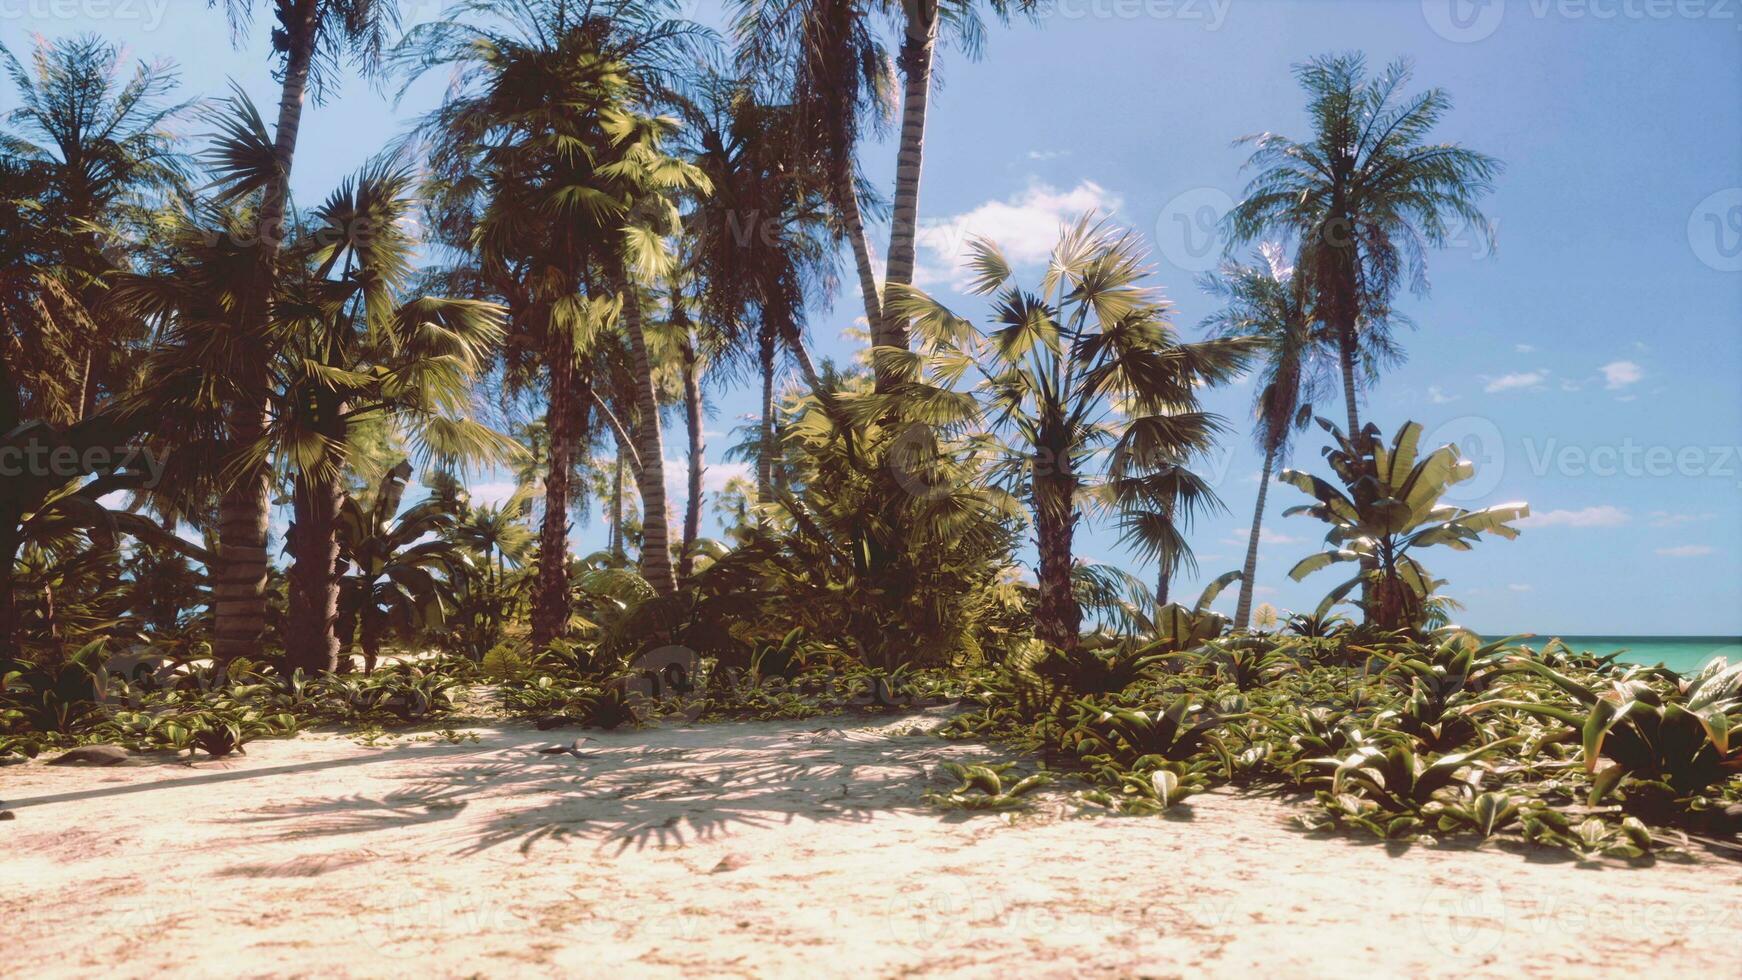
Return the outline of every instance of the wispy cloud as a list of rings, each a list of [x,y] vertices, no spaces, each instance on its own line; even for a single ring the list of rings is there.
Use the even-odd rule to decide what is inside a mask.
[[[1630,516],[1626,510],[1612,505],[1598,505],[1579,509],[1557,509],[1534,514],[1517,522],[1520,526],[1543,527],[1606,528],[1622,526],[1629,522]]]
[[[1643,376],[1643,369],[1636,363],[1624,360],[1618,360],[1605,365],[1599,369],[1604,378],[1606,387],[1611,390],[1621,389],[1640,381]]]
[[[1714,554],[1716,549],[1707,545],[1681,545],[1656,549],[1655,553],[1660,556],[1680,558],[1698,557]]]
[[[1516,344],[1514,349],[1517,353],[1524,354],[1534,353],[1537,349],[1535,346],[1528,344]]]
[[[1048,161],[1070,156],[1073,151],[1067,150],[1030,150],[1027,154],[1027,159],[1035,161]]]
[[[1515,390],[1540,388],[1547,379],[1549,371],[1545,370],[1511,373],[1489,380],[1484,389],[1486,393],[1496,393]]]
[[[1084,181],[1064,192],[1044,183],[1036,183],[1014,197],[999,201],[989,201],[970,211],[947,218],[924,222],[917,240],[928,256],[915,271],[915,284],[923,286],[943,284],[960,285],[968,282],[969,241],[980,236],[996,243],[1010,262],[1016,266],[1043,264],[1057,242],[1061,229],[1087,211],[1112,212],[1120,206],[1120,198],[1092,181]]]
[[[1458,396],[1446,395],[1439,385],[1430,385],[1427,391],[1430,402],[1434,404],[1448,404],[1458,400]]]
[[[1670,512],[1661,510],[1651,512],[1648,516],[1650,526],[1656,528],[1664,528],[1714,519],[1716,515],[1710,512],[1696,513]]]
[[[1514,592],[1523,593],[1532,591],[1533,587],[1529,584],[1517,583],[1510,583],[1507,588]]]

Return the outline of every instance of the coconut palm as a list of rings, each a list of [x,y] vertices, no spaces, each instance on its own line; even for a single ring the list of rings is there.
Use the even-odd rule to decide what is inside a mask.
[[[811,162],[826,181],[824,194],[835,216],[836,233],[847,240],[852,252],[868,329],[878,331],[882,322],[881,297],[862,211],[869,191],[860,177],[856,154],[863,131],[882,132],[891,113],[893,64],[874,26],[866,0],[806,0],[802,2],[736,0],[734,30],[739,70],[746,79],[765,79],[756,97],[767,104],[788,106],[792,115],[790,160]]]
[[[897,380],[887,397],[915,412],[955,425],[986,420],[995,479],[1030,502],[1039,558],[1036,636],[1063,650],[1076,649],[1082,614],[1072,586],[1074,532],[1089,499],[1120,512],[1125,540],[1150,553],[1162,545],[1154,521],[1134,518],[1177,499],[1179,462],[1208,446],[1222,422],[1198,407],[1198,388],[1228,381],[1242,369],[1255,344],[1246,338],[1219,338],[1181,344],[1167,324],[1168,305],[1141,281],[1150,273],[1138,237],[1085,217],[1063,232],[1038,291],[1018,288],[1012,268],[992,242],[973,241],[973,294],[993,296],[993,330],[985,333],[917,289],[891,284],[885,298],[896,316],[912,319],[922,340],[919,353],[878,347],[879,366]],[[954,384],[971,370],[980,378],[973,392],[957,391]],[[871,410],[888,410],[874,397]]]
[[[1312,402],[1321,395],[1327,377],[1319,339],[1280,248],[1266,243],[1251,265],[1226,262],[1218,272],[1201,277],[1200,284],[1206,291],[1225,300],[1227,305],[1204,320],[1203,327],[1212,335],[1253,337],[1260,342],[1258,389],[1254,399],[1254,440],[1263,460],[1234,622],[1241,630],[1249,625],[1263,514],[1274,466],[1287,458],[1292,436],[1312,419]]]
[[[222,457],[226,479],[275,463],[290,491],[294,520],[287,538],[292,561],[285,635],[287,665],[317,671],[336,666],[338,605],[336,528],[353,433],[387,421],[421,449],[448,458],[500,458],[514,451],[511,441],[466,418],[470,388],[501,334],[501,310],[485,302],[424,297],[403,299],[413,246],[403,223],[411,208],[409,172],[376,165],[341,185],[282,254],[265,342],[275,354],[267,376],[267,413],[257,438]],[[161,436],[190,451],[179,473],[213,464],[208,455],[223,429],[221,409],[237,397],[236,364],[251,350],[246,333],[231,318],[233,293],[258,281],[235,273],[252,268],[252,248],[223,233],[237,226],[201,223],[199,214],[182,217],[174,261],[161,275],[129,277],[116,286],[117,296],[132,308],[169,325],[147,368],[149,381],[132,414],[151,413],[166,420]]]
[[[1361,54],[1321,56],[1294,68],[1305,92],[1314,135],[1304,143],[1271,132],[1243,138],[1255,148],[1245,167],[1257,171],[1242,200],[1225,218],[1231,246],[1270,237],[1294,243],[1294,263],[1314,318],[1324,323],[1338,352],[1349,433],[1360,434],[1357,389],[1372,382],[1378,368],[1402,356],[1389,329],[1401,319],[1391,306],[1397,287],[1406,280],[1414,293],[1426,293],[1425,247],[1442,245],[1460,227],[1489,236],[1489,223],[1477,205],[1503,167],[1496,159],[1455,144],[1426,142],[1451,108],[1451,97],[1438,87],[1407,96],[1412,70],[1409,60],[1396,61],[1370,80]]]
[[[911,286],[913,277],[924,138],[937,42],[946,30],[970,57],[977,57],[983,46],[984,27],[976,0],[902,0],[899,6],[900,43],[896,60],[904,81],[895,192],[892,204],[890,245],[888,250],[885,292],[892,286]],[[884,310],[881,337],[874,335],[875,344],[907,347],[908,322]],[[1031,13],[1041,8],[1040,0],[985,0],[985,7],[1003,21],[1013,9]]]
[[[50,42],[40,39],[27,67],[0,45],[0,65],[15,89],[16,106],[4,115],[0,138],[0,164],[9,205],[0,221],[0,315],[18,331],[6,359],[30,375],[25,407],[31,416],[63,422],[89,417],[103,398],[121,391],[131,379],[146,326],[101,303],[106,275],[127,265],[140,246],[137,233],[163,198],[184,190],[190,162],[167,127],[191,106],[168,101],[178,81],[173,63],[139,63],[126,73],[121,48],[92,34]]]
[[[250,300],[233,312],[243,328],[239,341],[241,349],[229,422],[235,446],[257,442],[265,427],[272,353],[266,342],[267,306],[280,265],[274,255],[284,241],[296,147],[305,100],[311,89],[318,100],[346,59],[370,73],[379,68],[386,39],[398,26],[398,0],[270,0],[274,18],[273,45],[281,86],[276,127],[269,141],[257,139],[265,130],[255,115],[247,132],[228,127],[234,139],[219,147],[212,158],[230,199],[257,195],[254,227],[246,238],[259,243]],[[220,547],[215,575],[216,615],[214,654],[221,661],[254,653],[266,619],[267,534],[270,474],[262,465],[229,481],[220,503]],[[256,0],[222,0],[238,38],[255,10]]]
[[[697,94],[682,103],[686,127],[681,140],[693,163],[707,180],[712,192],[697,201],[685,220],[691,265],[700,286],[701,312],[714,342],[710,360],[731,369],[753,363],[762,380],[761,430],[758,476],[759,502],[768,503],[773,455],[776,375],[781,352],[794,358],[814,392],[823,385],[805,345],[806,308],[814,297],[826,296],[832,286],[833,252],[828,217],[827,184],[793,164],[797,115],[791,107],[759,105],[749,87],[715,72],[697,85]]]
[[[512,315],[533,324],[545,341],[551,458],[533,635],[536,644],[561,635],[567,622],[566,545],[567,477],[584,405],[606,406],[574,368],[615,325],[632,357],[637,387],[632,463],[647,516],[642,562],[647,579],[664,594],[676,588],[669,550],[658,397],[640,286],[658,280],[670,263],[664,240],[678,229],[676,196],[704,186],[693,168],[662,150],[676,123],[642,111],[703,34],[697,26],[664,18],[675,3],[625,0],[577,5],[551,0],[455,4],[444,19],[411,30],[396,56],[413,76],[436,65],[451,65],[459,76],[452,95],[423,125],[435,144],[433,168],[453,194],[478,202],[468,247],[492,276],[517,268],[531,289]],[[620,438],[628,432],[623,418],[605,411]]]

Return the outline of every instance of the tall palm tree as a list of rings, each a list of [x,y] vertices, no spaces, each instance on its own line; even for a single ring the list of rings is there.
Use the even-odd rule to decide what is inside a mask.
[[[228,158],[229,178],[249,174],[249,180],[231,185],[230,194],[259,194],[254,234],[260,245],[251,300],[235,312],[244,327],[236,397],[229,411],[234,445],[246,446],[259,440],[267,424],[268,378],[272,353],[266,345],[267,305],[279,267],[275,254],[284,243],[292,175],[305,98],[312,89],[318,99],[341,63],[348,59],[370,73],[377,70],[388,35],[398,28],[398,0],[269,0],[274,14],[273,48],[281,85],[276,126],[264,168],[257,144],[252,159]],[[270,474],[264,464],[231,480],[220,501],[220,545],[215,575],[214,655],[221,661],[254,653],[265,624]],[[252,18],[256,0],[222,0],[238,38]]]
[[[1222,421],[1198,405],[1199,389],[1228,381],[1242,369],[1255,344],[1244,337],[1181,343],[1167,324],[1168,306],[1143,280],[1149,275],[1139,238],[1085,217],[1062,234],[1039,290],[1025,291],[1015,284],[1012,267],[992,242],[972,242],[974,277],[970,292],[993,297],[993,329],[985,333],[917,289],[891,286],[886,298],[897,316],[913,319],[923,344],[916,354],[884,348],[877,354],[886,372],[900,378],[887,395],[893,405],[917,405],[937,421],[960,425],[986,420],[995,439],[994,477],[1031,503],[1039,559],[1036,635],[1052,646],[1071,651],[1078,643],[1082,613],[1073,589],[1073,536],[1086,500],[1097,499],[1121,515],[1125,540],[1153,552],[1161,543],[1153,514],[1179,497],[1178,462],[1209,446]],[[975,392],[956,391],[954,383],[972,369],[979,377]]]
[[[1426,142],[1452,106],[1450,95],[1436,87],[1414,95],[1404,94],[1413,74],[1409,60],[1398,60],[1369,80],[1363,55],[1353,53],[1318,57],[1294,69],[1306,95],[1314,135],[1304,143],[1270,132],[1243,138],[1255,148],[1245,167],[1257,171],[1243,199],[1225,218],[1231,246],[1270,237],[1295,244],[1294,265],[1315,319],[1323,322],[1337,348],[1350,433],[1361,433],[1356,392],[1387,362],[1401,356],[1388,328],[1399,319],[1391,305],[1395,292],[1404,280],[1417,295],[1426,292],[1425,246],[1441,246],[1460,225],[1489,236],[1491,227],[1476,202],[1490,191],[1503,166],[1496,159],[1456,144]]]
[[[716,345],[710,360],[733,369],[753,363],[761,378],[761,445],[758,470],[759,501],[768,502],[774,431],[774,395],[781,353],[794,358],[813,391],[823,385],[805,345],[806,311],[811,300],[828,295],[833,285],[833,251],[828,216],[828,184],[793,160],[794,150],[803,144],[793,134],[800,117],[791,107],[760,105],[750,87],[716,72],[698,83],[696,96],[681,103],[685,127],[682,143],[691,161],[707,180],[712,192],[697,200],[685,220],[691,263],[700,286],[701,312]]]
[[[984,27],[976,0],[901,0],[899,5],[885,1],[890,8],[897,8],[901,37],[896,61],[904,81],[895,191],[892,204],[890,245],[887,255],[885,293],[893,286],[911,286],[913,278],[924,139],[937,43],[942,32],[947,30],[970,57],[977,57],[983,48]],[[883,346],[908,347],[908,321],[885,310],[879,337],[874,331],[874,342]],[[985,6],[1003,21],[1013,9],[1031,13],[1041,8],[1040,0],[985,0]]]
[[[1225,263],[1219,272],[1202,276],[1199,284],[1209,293],[1224,299],[1227,306],[1204,319],[1203,327],[1214,336],[1255,338],[1260,342],[1258,389],[1254,399],[1254,442],[1264,457],[1244,565],[1234,624],[1245,629],[1250,621],[1259,540],[1268,487],[1276,464],[1286,461],[1293,433],[1304,428],[1312,418],[1313,404],[1327,382],[1321,342],[1279,247],[1265,244],[1253,264]]]
[[[226,453],[227,477],[276,464],[290,489],[294,518],[286,541],[292,559],[285,633],[287,667],[316,671],[336,668],[340,546],[337,531],[354,434],[384,422],[402,431],[420,450],[447,458],[502,458],[513,451],[510,441],[465,418],[472,384],[500,335],[500,309],[484,302],[401,296],[414,244],[405,232],[411,174],[374,165],[333,193],[282,253],[265,341],[275,355],[268,366],[266,416],[255,441]],[[225,233],[235,227],[200,223],[197,215],[183,217],[176,262],[159,275],[127,277],[116,288],[118,300],[169,325],[148,366],[149,385],[138,397],[141,407],[165,419],[172,439],[197,453],[221,427],[218,410],[236,397],[235,362],[250,351],[243,331],[229,319],[234,290],[250,288],[255,280],[233,273],[251,268],[253,252]]]
[[[676,124],[643,111],[704,34],[696,25],[664,17],[677,6],[665,0],[606,0],[582,5],[550,0],[457,3],[448,16],[410,31],[395,57],[414,76],[436,65],[451,65],[458,73],[453,95],[422,127],[436,147],[432,167],[454,194],[479,202],[468,246],[488,271],[519,268],[531,289],[513,316],[531,321],[545,340],[550,457],[533,634],[535,644],[560,635],[568,619],[566,579],[568,474],[584,405],[607,406],[575,371],[577,357],[589,354],[609,326],[620,326],[638,378],[632,462],[646,512],[643,572],[662,594],[676,589],[669,548],[658,397],[643,315],[642,284],[657,280],[669,264],[663,241],[677,230],[675,196],[700,186],[695,170],[661,149]],[[628,431],[621,418],[605,412],[620,437]]]
[[[868,331],[879,332],[882,321],[881,294],[862,212],[868,190],[859,174],[857,151],[863,131],[882,132],[891,115],[893,64],[871,18],[874,3],[864,0],[735,0],[734,32],[739,71],[746,79],[764,79],[755,96],[765,104],[789,106],[793,119],[789,156],[794,162],[813,161],[826,180],[825,194],[834,213],[837,234],[848,241],[854,260]]]
[[[53,41],[39,40],[28,67],[0,45],[0,65],[15,89],[16,106],[0,118],[0,162],[9,205],[0,221],[0,291],[0,315],[19,332],[6,360],[21,369],[38,362],[26,400],[39,403],[40,417],[70,421],[90,417],[102,398],[118,393],[129,382],[147,326],[101,302],[108,274],[123,270],[141,249],[138,232],[147,226],[152,211],[168,197],[184,191],[190,162],[168,127],[192,105],[167,101],[177,84],[177,71],[171,62],[139,63],[127,74],[119,47],[92,34]],[[58,309],[60,323],[47,322]]]

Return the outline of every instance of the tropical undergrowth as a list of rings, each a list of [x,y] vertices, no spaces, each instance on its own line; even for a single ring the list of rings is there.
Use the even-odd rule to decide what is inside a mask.
[[[1497,841],[1567,850],[1578,857],[1643,858],[1725,830],[1718,814],[1742,798],[1742,741],[1730,735],[1742,715],[1742,666],[1718,661],[1693,675],[1578,653],[1558,641],[1532,646],[1516,638],[1490,642],[1453,627],[1420,636],[1344,628],[1327,637],[1237,632],[1182,651],[1166,640],[1012,658],[971,699],[978,707],[950,723],[945,733],[957,738],[994,738],[1036,754],[1051,770],[1073,772],[1092,786],[1082,797],[1129,812],[1158,812],[1214,787],[1231,786],[1279,792],[1309,803],[1299,822],[1310,831],[1342,830],[1398,842]]]

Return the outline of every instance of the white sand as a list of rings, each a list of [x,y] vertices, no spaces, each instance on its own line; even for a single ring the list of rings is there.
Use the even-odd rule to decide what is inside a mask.
[[[1175,818],[1080,817],[1060,792],[1018,819],[936,813],[920,804],[940,762],[987,754],[987,750],[904,733],[937,724],[938,714],[873,724],[844,719],[592,733],[592,759],[534,752],[580,733],[481,728],[476,745],[400,741],[371,749],[332,734],[253,744],[244,759],[106,769],[15,766],[0,770],[0,794],[17,818],[0,824],[0,919],[5,929],[0,976],[415,976],[992,975],[1319,976],[1351,970],[1418,974],[1595,976],[1631,973],[1734,975],[1742,968],[1742,865],[1707,858],[1646,868],[1592,867],[1498,851],[1384,845],[1311,837],[1289,827],[1287,805],[1257,797],[1212,793]]]

